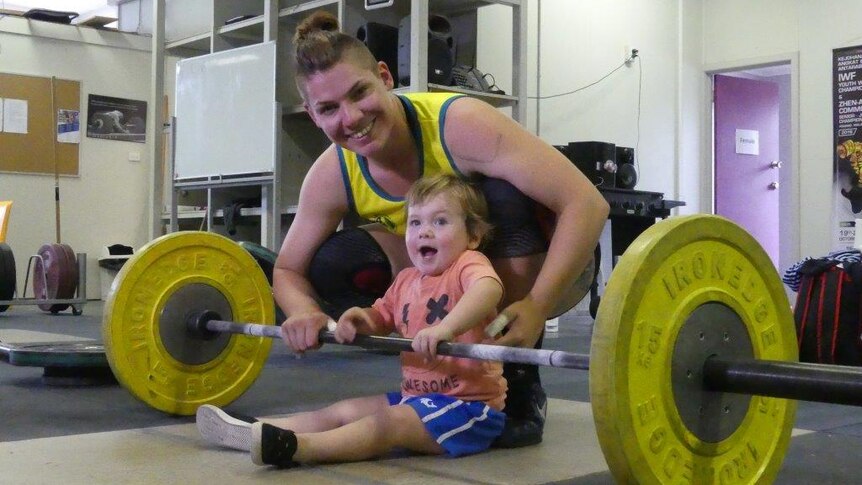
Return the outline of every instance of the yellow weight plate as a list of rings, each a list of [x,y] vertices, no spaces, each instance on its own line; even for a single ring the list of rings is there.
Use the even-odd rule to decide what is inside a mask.
[[[599,440],[612,474],[618,483],[658,484],[663,483],[770,483],[777,473],[789,443],[795,411],[795,401],[757,396],[746,399],[737,419],[713,440],[701,439],[703,434],[687,427],[676,405],[694,398],[682,392],[675,396],[672,372],[676,340],[686,323],[706,315],[708,325],[716,315],[731,314],[746,341],[744,350],[757,359],[797,361],[796,340],[790,306],[771,260],[749,234],[728,220],[717,216],[697,215],[667,219],[651,227],[633,242],[614,270],[602,298],[592,339],[590,362],[590,396]],[[706,416],[711,421],[722,420],[722,416]]]
[[[135,396],[152,407],[171,414],[192,415],[201,404],[208,403],[223,406],[238,398],[257,378],[267,358],[272,339],[231,334],[218,335],[215,339],[207,339],[186,332],[185,314],[197,311],[218,309],[222,319],[258,323],[274,323],[274,306],[269,282],[253,258],[237,244],[220,235],[204,232],[178,232],[161,237],[146,245],[124,264],[113,284],[104,309],[103,336],[107,359],[118,381]]]

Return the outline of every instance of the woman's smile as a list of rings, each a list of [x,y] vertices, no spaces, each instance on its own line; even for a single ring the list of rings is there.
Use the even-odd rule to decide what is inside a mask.
[[[374,118],[363,128],[348,135],[352,139],[360,139],[367,135],[371,130],[375,124],[376,118]]]

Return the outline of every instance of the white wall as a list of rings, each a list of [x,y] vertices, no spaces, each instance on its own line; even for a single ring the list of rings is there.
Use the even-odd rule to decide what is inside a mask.
[[[616,0],[594,1],[543,0],[540,13],[537,0],[529,0],[528,93],[534,97],[538,93],[543,97],[572,91],[598,80],[623,63],[627,47],[639,49],[640,59],[621,68],[600,83],[574,94],[539,100],[531,99],[526,124],[550,144],[564,144],[570,141],[599,140],[636,148],[636,157],[640,170],[638,189],[665,193],[667,198],[686,200],[686,212],[698,211],[700,193],[690,187],[700,185],[700,165],[691,162],[681,171],[677,161],[682,157],[697,159],[700,121],[697,115],[681,115],[680,105],[699,107],[699,86],[682,91],[680,76],[689,76],[700,67],[699,17],[689,28],[693,37],[688,50],[680,53],[681,22],[679,2],[674,0]],[[510,41],[511,8],[496,6],[480,9],[477,66],[484,71],[507,74],[512,66],[503,63]],[[685,131],[695,142],[683,153],[678,153],[680,146],[678,139],[683,125],[690,117],[694,124],[685,124]],[[537,57],[541,54],[541,71],[537,71]],[[695,11],[699,10],[699,2],[693,2]],[[540,22],[541,38],[536,37]]]
[[[708,153],[711,134],[711,124],[706,121],[707,105],[703,102],[710,88],[703,70],[702,58],[705,42],[702,19],[703,15],[702,1],[679,0],[677,12],[678,28],[680,30],[678,52],[679,72],[678,111],[677,116],[679,133],[677,149],[677,177],[675,191],[678,200],[684,200],[687,205],[677,210],[679,214],[712,213],[712,191],[702,189],[712,185],[712,177],[711,158]]]
[[[638,189],[660,191],[689,204],[677,212],[711,212],[711,177],[708,108],[709,85],[704,72],[718,68],[743,67],[781,60],[792,60],[797,70],[798,94],[789,89],[798,109],[798,131],[786,171],[796,176],[795,186],[787,187],[798,194],[796,201],[784,202],[799,206],[790,224],[801,229],[799,237],[784,254],[785,259],[823,255],[831,250],[832,162],[831,50],[862,43],[856,19],[862,17],[862,2],[854,0],[817,1],[799,0],[663,0],[584,0],[580,1],[542,0],[540,20],[537,13],[537,0],[530,0],[529,94],[536,95],[536,77],[540,74],[542,96],[568,91],[594,81],[621,63],[624,44],[640,49],[643,72],[640,133],[638,144],[637,105],[638,65],[622,69],[592,88],[573,95],[541,101],[537,127],[535,101],[531,102],[528,124],[550,143],[595,139],[636,147],[642,176]],[[505,46],[507,31],[496,28],[503,14],[499,6],[480,16],[480,70],[504,69],[482,63],[501,57],[483,52]],[[541,73],[536,69],[537,41],[541,47]],[[535,37],[537,22],[541,22],[541,40]]]
[[[62,242],[70,245],[74,251],[88,254],[87,293],[89,299],[98,299],[100,295],[98,257],[103,246],[121,242],[138,248],[147,241],[148,187],[151,172],[148,144],[135,143],[87,138],[82,124],[78,176],[60,177]],[[0,19],[0,67],[3,72],[81,81],[81,120],[86,119],[87,97],[91,94],[150,101],[150,68],[149,39],[83,27],[66,26],[7,17]],[[18,277],[18,295],[22,294],[27,260],[42,244],[55,242],[54,176],[0,173],[0,198],[14,201],[6,240],[15,255]],[[131,152],[140,154],[141,162],[129,162]]]

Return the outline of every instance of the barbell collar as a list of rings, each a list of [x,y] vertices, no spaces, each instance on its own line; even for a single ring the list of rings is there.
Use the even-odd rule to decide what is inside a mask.
[[[862,368],[845,366],[751,359],[725,360],[718,357],[710,357],[704,364],[703,376],[705,389],[713,391],[727,392],[847,405],[862,406]]]
[[[486,344],[473,344],[453,342],[441,342],[436,349],[439,355],[544,366],[551,367],[585,370],[589,368],[589,355],[572,353],[558,350],[529,349]],[[281,338],[281,331],[279,326],[250,323],[239,323],[208,318],[208,312],[203,312],[189,318],[190,331],[198,333],[201,327],[210,332],[243,334],[258,337]],[[356,335],[354,341],[345,345],[356,346],[372,350],[393,351],[412,351],[412,340],[404,338]],[[335,340],[334,332],[323,329],[318,337],[322,343],[341,344]]]

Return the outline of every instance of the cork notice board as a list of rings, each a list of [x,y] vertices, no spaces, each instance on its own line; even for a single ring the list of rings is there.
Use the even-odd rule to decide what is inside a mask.
[[[52,114],[51,79],[47,78],[0,73],[0,98],[9,98],[27,101],[27,134],[0,132],[0,171],[54,174],[54,154],[52,143],[56,149],[56,157],[58,172],[65,175],[77,175],[79,168],[79,143],[57,143],[57,127],[56,114],[59,109],[80,110],[80,83],[76,81],[54,79],[54,110]]]

